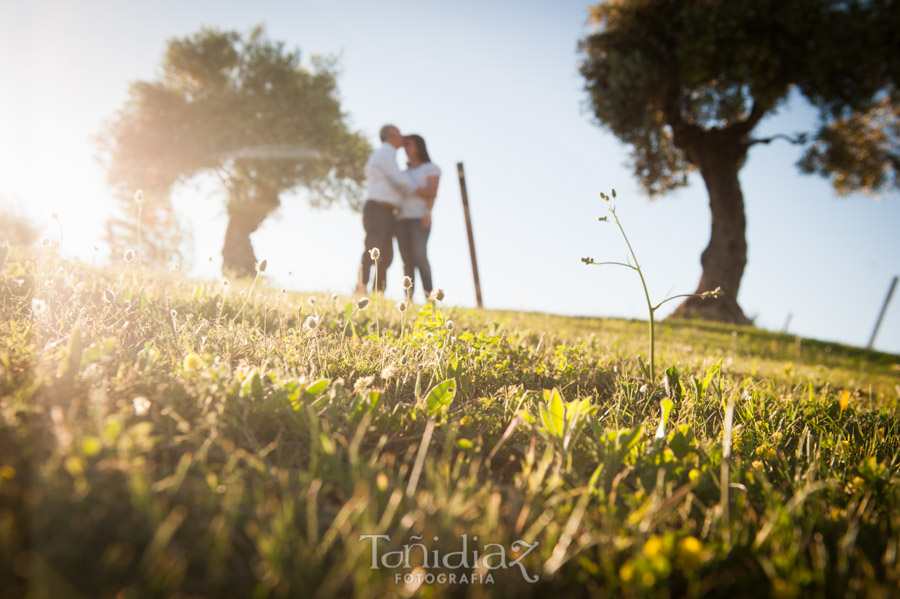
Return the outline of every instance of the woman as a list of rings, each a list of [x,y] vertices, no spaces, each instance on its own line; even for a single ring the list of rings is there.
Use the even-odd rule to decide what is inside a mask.
[[[416,191],[403,197],[395,222],[398,245],[403,263],[404,272],[414,283],[417,268],[426,299],[433,290],[431,271],[427,255],[426,247],[431,227],[431,212],[435,200],[441,172],[440,168],[430,160],[424,140],[421,136],[413,134],[404,137],[404,147],[408,160],[408,169],[405,173]]]

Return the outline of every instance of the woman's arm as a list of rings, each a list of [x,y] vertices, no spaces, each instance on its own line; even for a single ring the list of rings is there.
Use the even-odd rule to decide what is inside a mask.
[[[416,193],[427,200],[427,208],[426,215],[423,217],[422,224],[423,229],[427,229],[431,223],[431,213],[435,200],[440,177],[440,175],[436,175],[428,177],[426,187],[417,189]]]

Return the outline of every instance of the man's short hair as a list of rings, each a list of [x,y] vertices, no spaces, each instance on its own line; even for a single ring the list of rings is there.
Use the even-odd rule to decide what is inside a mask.
[[[380,130],[380,140],[383,142],[387,141],[387,138],[391,135],[393,131],[400,131],[395,125],[389,124],[385,124]]]

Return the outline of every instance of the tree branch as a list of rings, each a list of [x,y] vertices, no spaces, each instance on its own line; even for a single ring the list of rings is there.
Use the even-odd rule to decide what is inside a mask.
[[[744,146],[748,148],[756,144],[768,144],[777,139],[783,139],[788,142],[795,145],[801,145],[807,143],[808,136],[804,133],[799,133],[792,136],[785,134],[777,134],[767,138],[751,139],[746,142]]]

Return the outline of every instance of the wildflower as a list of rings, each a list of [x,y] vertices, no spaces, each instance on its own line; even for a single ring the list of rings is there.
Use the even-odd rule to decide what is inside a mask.
[[[129,263],[134,260],[134,259],[136,255],[134,250],[130,249],[129,249],[124,252],[123,257],[126,263]]]
[[[312,296],[308,298],[308,301],[309,305],[314,307],[316,305],[316,301],[315,297],[312,297]]]
[[[138,396],[133,399],[133,405],[136,415],[141,416],[145,415],[148,413],[151,406],[151,402],[147,398],[142,396]]]
[[[444,288],[439,288],[432,291],[431,295],[431,299],[442,302],[445,296]]]
[[[267,261],[268,260],[264,259],[256,265],[256,269],[257,273],[264,273],[267,267]]]
[[[651,535],[643,546],[643,552],[647,557],[651,559],[663,552],[663,539],[657,535]]]
[[[454,328],[454,324],[452,320],[448,320],[446,324],[446,327],[448,331],[452,331]]]
[[[134,198],[135,203],[139,205],[142,205],[144,201],[144,197],[142,189],[138,189],[135,193]]]
[[[357,301],[357,309],[361,310],[365,310],[368,306],[370,302],[369,298],[365,297],[364,297]]]
[[[649,386],[648,384],[644,384],[639,388],[640,393],[646,395],[649,391]]]
[[[402,313],[406,311],[408,306],[406,301],[401,301],[396,304],[396,306],[397,310]]]
[[[412,288],[413,286],[413,282],[410,276],[405,276],[403,279],[402,283],[403,289],[407,290]]]
[[[111,289],[107,288],[104,292],[104,301],[111,304],[115,302],[116,296],[114,292]]]
[[[331,300],[335,303],[338,299],[338,295],[337,293],[333,293],[331,296]]]
[[[375,248],[370,249],[369,253],[372,260],[378,260],[380,256],[380,251],[377,247]]]
[[[173,320],[177,317],[177,313],[175,309],[173,309],[170,311],[170,315]]]
[[[305,328],[309,330],[314,330],[318,328],[319,323],[317,315],[313,315],[306,318],[304,325],[304,329]]]
[[[180,270],[180,266],[178,263],[174,263],[170,268],[171,272],[176,273]]]
[[[229,282],[227,278],[224,278],[222,282],[223,287],[227,288],[229,284]]]
[[[386,381],[393,377],[396,372],[397,368],[394,364],[390,364],[383,369],[381,373],[381,378]]]
[[[363,393],[373,384],[375,376],[369,376],[367,377],[363,377],[357,380],[354,385],[354,393]]]
[[[701,293],[701,299],[706,299],[723,297],[724,293],[720,286],[715,289],[716,290],[708,291]]]
[[[190,353],[184,358],[183,365],[183,369],[189,371],[196,370],[205,366],[205,363],[201,356],[195,353]]]
[[[42,300],[37,298],[33,298],[31,304],[32,313],[36,316],[40,316],[46,309],[46,303]]]
[[[49,248],[52,242],[50,238],[46,236],[42,238],[40,242],[41,246],[45,248]]]
[[[703,545],[698,539],[692,536],[689,536],[681,539],[678,543],[678,556],[683,567],[688,570],[695,570],[702,562]]]

